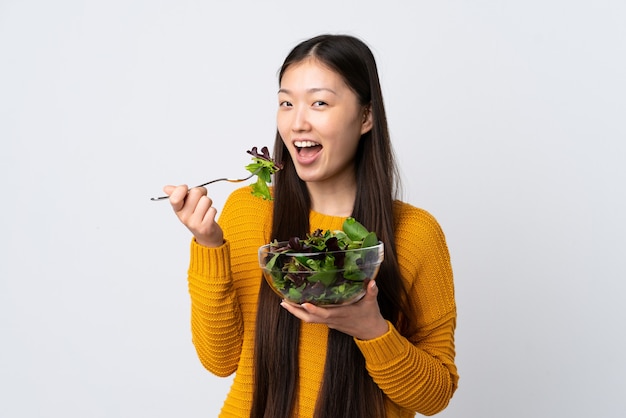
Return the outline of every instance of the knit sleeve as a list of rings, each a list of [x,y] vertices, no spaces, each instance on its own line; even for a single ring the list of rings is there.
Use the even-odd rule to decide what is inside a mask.
[[[189,290],[191,298],[191,326],[193,343],[200,361],[206,369],[215,374],[224,377],[233,373],[236,369],[240,354],[243,323],[241,313],[234,292],[229,259],[230,246],[228,242],[217,248],[207,248],[196,243],[194,238],[191,245],[191,255],[188,276]]]
[[[189,290],[191,298],[191,323],[193,343],[200,360],[207,370],[219,376],[227,376],[235,372],[238,368],[244,341],[253,337],[255,310],[259,285],[261,279],[257,257],[257,248],[267,242],[271,224],[272,203],[252,196],[249,187],[242,187],[232,192],[225,203],[218,222],[224,233],[225,242],[222,246],[215,248],[204,247],[192,240],[190,264],[188,274]]]
[[[454,361],[455,357],[454,332],[456,325],[456,310],[451,263],[444,235],[435,219],[425,211],[406,205],[398,217],[396,233],[398,260],[416,316],[415,333],[403,337],[391,323],[387,333],[377,339],[365,341],[354,340],[366,359],[366,366],[373,379],[392,402],[401,408],[426,415],[431,415],[441,411],[447,406],[457,387],[458,375]]]

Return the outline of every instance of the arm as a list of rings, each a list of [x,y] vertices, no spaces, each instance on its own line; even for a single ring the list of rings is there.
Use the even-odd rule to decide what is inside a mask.
[[[201,363],[211,372],[220,376],[231,375],[236,369],[242,344],[243,320],[236,296],[230,263],[230,245],[224,241],[224,233],[221,227],[216,221],[216,209],[205,188],[194,188],[190,190],[184,185],[178,187],[166,186],[164,190],[174,211],[179,219],[194,235],[191,245],[191,254],[188,275],[189,290],[191,298],[191,319],[192,339]]]
[[[219,226],[227,240],[213,249],[198,244],[197,239],[192,241],[189,274],[189,287],[192,303],[191,323],[194,346],[203,365],[214,374],[224,376],[232,374],[238,367],[243,341],[247,338],[253,338],[253,327],[258,290],[259,270],[256,250],[269,239],[267,235],[271,225],[272,203],[253,196],[247,186],[234,191],[226,201],[219,219]]]
[[[224,377],[230,375],[236,370],[240,355],[243,332],[243,320],[233,285],[230,263],[230,247],[228,242],[217,248],[209,248],[198,245],[194,238],[191,245],[191,256],[188,274],[189,291],[191,298],[191,320],[192,340],[199,359],[205,368],[216,375]]]
[[[409,291],[409,296],[416,313],[416,330],[412,335],[402,336],[390,323],[388,332],[377,338],[365,341],[355,340],[364,355],[369,373],[390,399],[399,406],[428,416],[445,409],[458,385],[458,373],[454,362],[455,356],[454,334],[456,323],[456,307],[454,293],[453,276],[448,249],[443,232],[434,218],[426,212],[406,205],[398,215],[398,226],[396,234],[399,263]]]
[[[420,342],[413,343],[399,333],[391,324],[388,333],[374,340],[356,340],[357,345],[364,355],[368,372],[384,393],[397,405],[403,408],[426,415],[432,415],[444,409],[448,404],[457,386],[458,377],[454,361],[454,349],[453,336],[455,324],[455,314],[451,314],[439,323],[421,330]]]

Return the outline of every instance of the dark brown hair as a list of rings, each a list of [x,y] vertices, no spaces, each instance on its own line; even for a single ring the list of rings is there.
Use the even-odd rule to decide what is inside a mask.
[[[357,191],[352,215],[368,229],[374,231],[385,245],[385,260],[381,266],[377,281],[379,288],[378,300],[382,315],[391,322],[405,335],[413,321],[399,269],[395,249],[393,204],[398,188],[398,177],[389,136],[387,122],[375,59],[369,47],[355,37],[344,35],[322,35],[300,43],[290,52],[280,70],[279,81],[290,66],[311,56],[340,75],[357,96],[362,105],[371,107],[373,128],[361,137],[355,157]],[[300,321],[280,306],[280,300],[262,279],[258,303],[255,343],[255,383],[251,418],[274,418],[291,417],[295,408],[299,375],[298,353]],[[362,417],[380,418],[385,416],[384,395],[366,371],[364,358],[350,335],[330,329],[323,382],[317,402],[315,418]],[[284,168],[275,175],[272,239],[286,240],[294,236],[306,236],[310,231],[309,219],[310,199],[306,185],[297,175],[293,162],[278,132],[274,146],[275,160],[283,162]]]

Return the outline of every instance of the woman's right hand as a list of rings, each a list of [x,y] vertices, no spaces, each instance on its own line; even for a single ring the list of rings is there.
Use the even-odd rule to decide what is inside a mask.
[[[186,185],[175,186],[167,185],[162,189],[169,197],[169,201],[174,211],[179,219],[191,232],[194,236],[198,244],[208,247],[217,247],[222,245],[224,241],[223,236],[223,231],[216,221],[216,215],[217,211],[213,204],[212,200],[207,196],[207,189],[203,187],[189,189]]]

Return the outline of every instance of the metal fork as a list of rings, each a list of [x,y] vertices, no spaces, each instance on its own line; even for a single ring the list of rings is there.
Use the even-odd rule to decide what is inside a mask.
[[[222,181],[224,181],[233,183],[237,183],[242,182],[248,180],[258,173],[261,170],[257,170],[245,178],[238,179],[220,178],[209,181],[200,185],[194,187],[201,187],[214,183]],[[166,195],[167,196],[153,197],[149,200],[155,201],[158,201],[167,199],[170,197]]]

